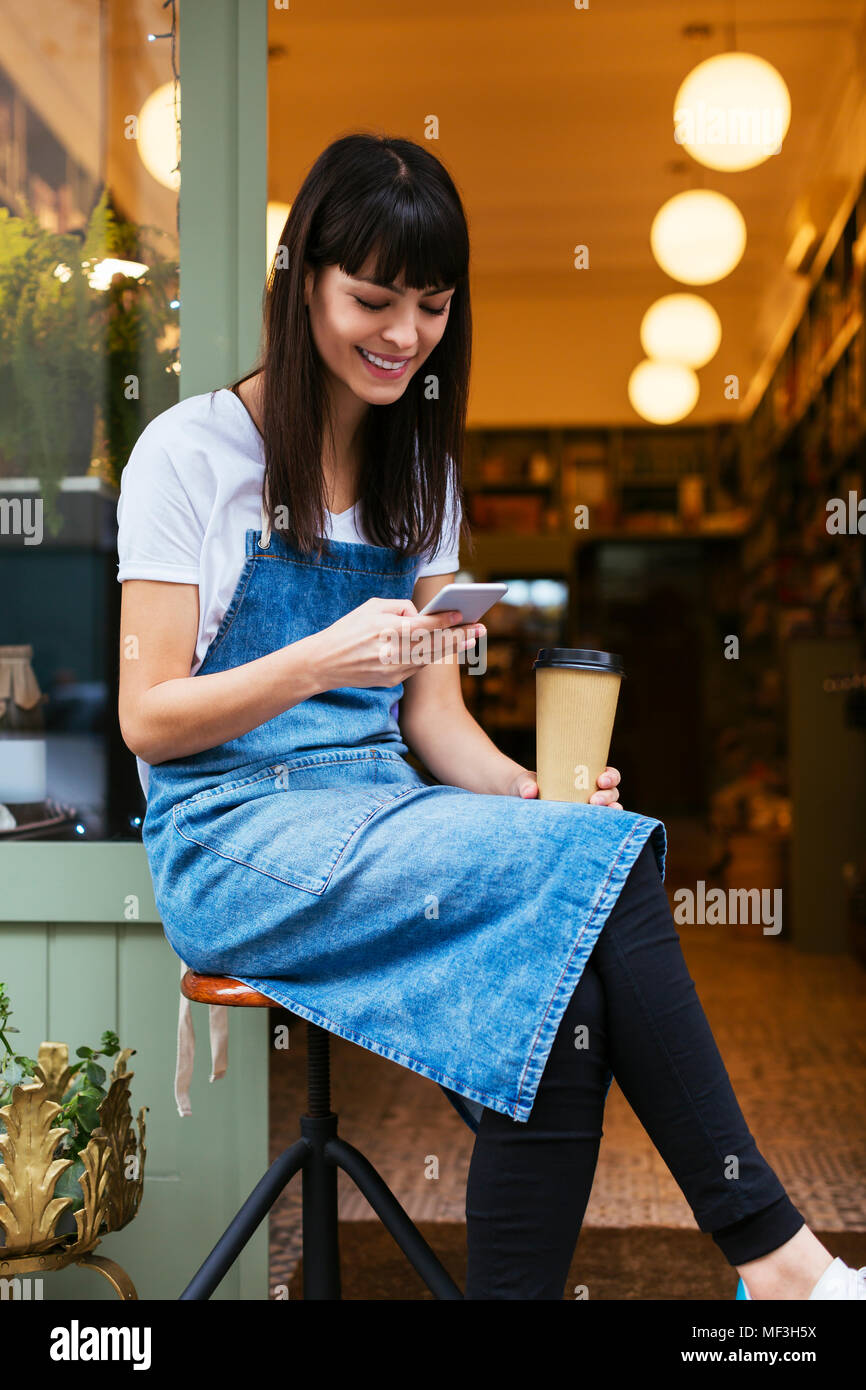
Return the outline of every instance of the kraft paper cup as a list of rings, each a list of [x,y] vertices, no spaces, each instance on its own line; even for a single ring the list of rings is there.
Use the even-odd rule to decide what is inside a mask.
[[[597,788],[597,780],[607,763],[621,681],[626,677],[618,654],[587,649],[541,648],[533,665],[536,675],[537,779],[540,799],[588,803]]]

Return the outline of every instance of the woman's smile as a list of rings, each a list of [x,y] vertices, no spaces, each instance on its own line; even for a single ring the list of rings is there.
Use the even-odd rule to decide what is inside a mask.
[[[371,353],[366,349],[356,345],[356,350],[369,373],[378,379],[400,379],[407,372],[409,362],[414,358],[408,357],[398,358]]]

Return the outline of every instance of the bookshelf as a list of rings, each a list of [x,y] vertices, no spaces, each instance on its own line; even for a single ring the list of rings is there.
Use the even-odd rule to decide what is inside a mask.
[[[812,653],[859,652],[856,669],[863,669],[866,655],[866,514],[859,529],[836,535],[827,530],[827,501],[853,498],[855,509],[866,494],[866,184],[834,224],[835,241],[817,257],[801,315],[747,420],[710,426],[472,430],[467,435],[465,486],[475,551],[464,561],[474,577],[559,574],[571,589],[559,642],[577,642],[579,551],[588,544],[627,541],[643,551],[655,539],[717,537],[734,545],[701,547],[700,567],[707,570],[714,617],[704,658],[708,676],[705,714],[714,779],[707,786],[711,797],[733,793],[734,783],[752,782],[738,826],[726,828],[725,836],[763,835],[767,842],[797,837],[796,852],[805,854],[802,826],[790,825],[791,767],[803,767],[810,751],[794,744],[805,725],[792,717],[791,670],[805,669],[792,658],[793,644],[810,641]],[[519,724],[526,748],[533,716],[505,675],[484,706],[494,736]],[[713,655],[725,634],[738,633],[741,655],[719,675]],[[533,633],[518,630],[501,642],[525,653]],[[583,504],[590,510],[587,529],[574,528],[574,507]],[[779,846],[771,876],[786,871],[787,846]],[[851,757],[859,759],[864,735],[851,727]],[[761,827],[772,810],[779,824]],[[837,921],[830,935],[838,943],[841,930]]]

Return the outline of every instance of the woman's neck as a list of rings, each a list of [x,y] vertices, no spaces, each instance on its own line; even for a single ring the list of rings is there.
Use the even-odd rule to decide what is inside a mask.
[[[322,468],[327,490],[334,500],[328,508],[336,512],[346,510],[356,499],[361,466],[363,425],[370,404],[360,399],[343,381],[325,369],[325,386],[329,396],[330,420],[323,432]]]
[[[325,485],[328,510],[334,513],[346,512],[358,499],[358,487],[361,465],[361,427],[368,405],[350,392],[351,400],[345,400],[339,392],[332,406],[334,417],[333,442],[329,431],[325,429],[321,464]],[[263,417],[262,400],[264,377],[262,371],[240,383],[236,391],[261,434]]]

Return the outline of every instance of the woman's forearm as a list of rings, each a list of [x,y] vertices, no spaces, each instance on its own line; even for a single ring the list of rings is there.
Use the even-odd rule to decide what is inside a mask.
[[[401,731],[407,744],[439,782],[482,793],[506,794],[515,777],[526,769],[500,751],[462,703],[458,708],[449,707],[408,726],[401,721]]]
[[[135,728],[121,727],[124,739],[131,751],[151,765],[203,751],[237,738],[325,689],[315,649],[307,637],[255,660],[221,672],[166,680],[145,690],[136,701]]]

